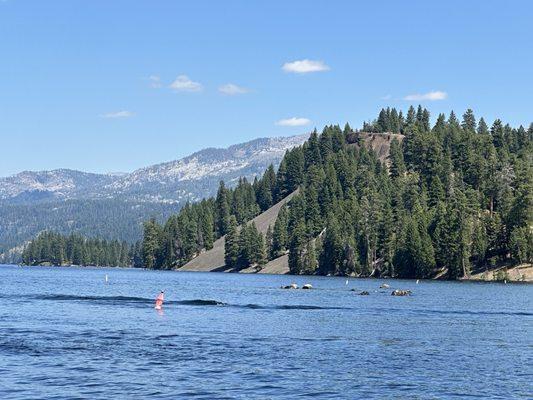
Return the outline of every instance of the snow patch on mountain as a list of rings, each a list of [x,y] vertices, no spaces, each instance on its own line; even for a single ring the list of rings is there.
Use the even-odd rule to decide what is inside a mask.
[[[250,142],[231,146],[224,149],[210,148],[202,150],[182,159],[140,169],[108,185],[106,189],[120,192],[124,192],[149,184],[167,185],[182,182],[197,181],[212,177],[218,177],[223,178],[229,175],[239,174],[243,176],[254,176],[258,170],[263,170],[271,163],[277,165],[287,150],[301,144],[307,139],[309,135],[299,135],[290,137],[266,138],[257,139]],[[231,180],[236,176],[230,176]]]
[[[302,144],[310,135],[305,134],[290,137],[262,138],[224,148],[207,148],[184,158],[139,169],[131,173],[100,174],[88,173],[66,169],[33,172],[27,171],[5,178],[0,178],[0,199],[17,199],[25,202],[42,201],[50,198],[59,199],[83,199],[114,198],[118,197],[146,202],[179,202],[189,200],[197,200],[210,195],[216,190],[216,182],[221,179],[226,180],[230,185],[240,176],[252,178],[266,169],[269,164],[278,165],[286,150]]]
[[[95,174],[66,169],[58,169],[56,170],[31,172],[33,171],[24,171],[18,174],[8,177],[0,178],[0,199],[12,198],[25,193],[49,193],[53,194],[57,197],[68,197],[72,196],[78,191],[90,191],[96,188],[111,182],[114,178],[104,174]]]

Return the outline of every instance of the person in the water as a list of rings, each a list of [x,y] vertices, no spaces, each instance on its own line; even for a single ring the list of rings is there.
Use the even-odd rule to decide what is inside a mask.
[[[163,303],[164,299],[164,290],[161,290],[161,291],[157,297],[155,303],[155,309],[157,310],[161,310],[162,308]]]

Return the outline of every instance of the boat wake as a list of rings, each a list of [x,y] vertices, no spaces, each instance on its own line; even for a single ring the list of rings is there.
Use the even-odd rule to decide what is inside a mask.
[[[165,307],[176,305],[187,306],[222,306],[254,310],[337,310],[350,309],[345,307],[294,304],[269,305],[251,304],[228,304],[217,300],[207,299],[192,299],[188,300],[168,300],[164,302]],[[136,305],[153,304],[155,300],[150,298],[129,296],[87,296],[75,295],[55,294],[34,295],[31,298],[35,300],[47,301],[78,302],[87,302],[93,304],[114,304],[112,305],[123,304]]]

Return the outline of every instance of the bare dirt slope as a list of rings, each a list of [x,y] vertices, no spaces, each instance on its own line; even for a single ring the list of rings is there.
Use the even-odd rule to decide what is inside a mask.
[[[259,273],[276,274],[288,274],[289,272],[288,257],[288,253],[267,263],[264,268]]]
[[[288,258],[288,254],[279,257],[275,259],[268,262],[262,269],[258,271],[254,268],[248,268],[238,271],[244,273],[250,273],[273,274],[288,274],[289,272]]]
[[[522,264],[514,267],[502,267],[475,274],[472,274],[469,278],[465,278],[465,280],[494,281],[503,281],[503,280],[511,282],[533,282],[533,264]]]
[[[225,237],[222,237],[215,241],[212,249],[202,253],[180,268],[178,270],[189,271],[231,271],[225,267],[224,252]],[[269,225],[273,226],[277,218],[281,206],[289,201],[298,192],[296,191],[291,194],[267,210],[256,217],[252,220],[256,225],[258,229],[261,233],[265,234]],[[264,272],[272,270],[277,270],[283,268],[276,264],[268,266],[276,260],[273,261],[269,262],[261,272]],[[288,270],[288,261],[287,263],[287,272]],[[274,274],[279,272],[270,272]]]

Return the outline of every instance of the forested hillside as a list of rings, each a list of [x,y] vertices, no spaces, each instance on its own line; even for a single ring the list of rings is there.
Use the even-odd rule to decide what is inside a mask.
[[[134,266],[140,266],[140,243],[131,246],[125,242],[119,242],[118,240],[108,241],[100,239],[88,239],[76,234],[72,234],[68,236],[63,235],[52,232],[43,232],[26,247],[22,255],[23,262],[27,265],[54,265],[59,266],[64,265],[119,266],[123,267]]]
[[[256,266],[259,270],[266,261],[288,253],[290,273],[433,278],[437,273],[455,279],[469,274],[471,270],[501,263],[531,262],[533,258],[532,211],[533,182],[532,155],[533,126],[513,128],[498,119],[489,127],[482,118],[477,122],[472,110],[467,110],[460,121],[453,112],[447,117],[441,114],[431,127],[429,111],[419,106],[417,111],[412,106],[405,115],[395,109],[383,109],[375,121],[364,124],[362,132],[337,126],[326,126],[320,135],[315,131],[306,143],[287,152],[276,172],[272,166],[252,183],[242,178],[233,190],[221,183],[216,197],[188,205],[162,225],[153,220],[145,223],[142,250],[144,265],[150,268],[177,268],[205,249],[209,249],[216,238],[226,234],[226,263],[236,269]],[[299,192],[280,212],[276,221],[264,237],[247,221],[299,188]],[[364,141],[374,137],[389,143],[387,160],[375,153]]]
[[[180,210],[179,204],[138,202],[111,199],[101,200],[70,200],[62,201],[58,200],[36,204],[10,204],[0,203],[0,262],[19,262],[22,245],[31,238],[35,238],[39,233],[47,229],[66,235],[74,233],[89,237],[97,237],[103,239],[125,241],[133,243],[142,237],[142,223],[151,216],[157,216],[162,221]],[[9,249],[19,250],[10,254]]]
[[[308,134],[296,136],[258,139],[224,148],[209,148],[201,150],[181,159],[143,168],[128,174],[94,174],[64,169],[49,171],[27,171],[8,177],[0,177],[0,262],[19,262],[22,246],[29,240],[44,230],[67,234],[74,232],[90,237],[124,240],[133,243],[142,237],[142,223],[154,215],[161,222],[180,210],[187,201],[195,201],[215,194],[219,180],[225,180],[228,186],[234,186],[241,175],[251,179],[265,170],[271,163],[277,167],[283,157],[285,150],[301,144],[307,139]]]

